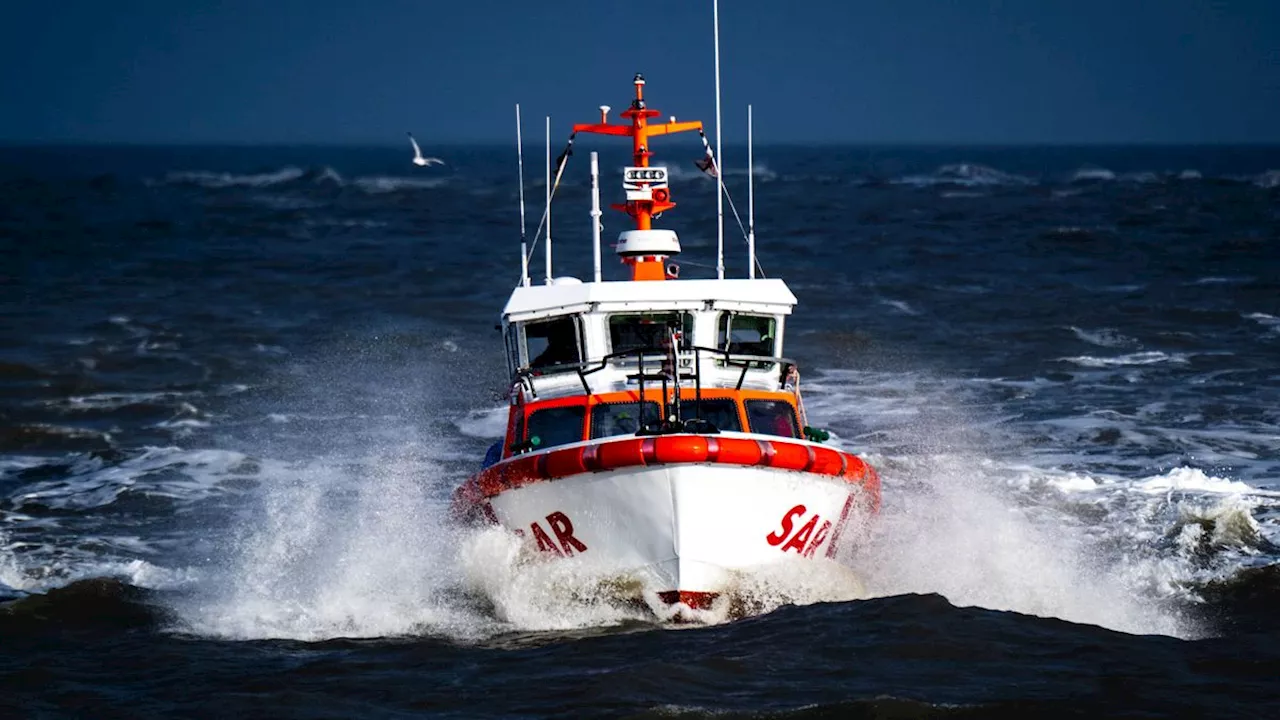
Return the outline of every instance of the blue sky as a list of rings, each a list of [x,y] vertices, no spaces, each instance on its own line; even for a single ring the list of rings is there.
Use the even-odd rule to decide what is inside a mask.
[[[714,120],[710,0],[547,0],[538,4],[486,0],[22,0],[6,9],[0,43],[0,142],[258,143],[399,143],[410,129],[426,143],[510,140],[514,102],[521,102],[529,131],[550,113],[559,137],[571,122],[592,120],[600,103],[624,108],[636,70],[646,75],[651,106],[684,119]],[[745,136],[745,105],[754,104],[758,142],[940,143],[1280,142],[1280,0],[721,0],[722,74],[725,142]]]

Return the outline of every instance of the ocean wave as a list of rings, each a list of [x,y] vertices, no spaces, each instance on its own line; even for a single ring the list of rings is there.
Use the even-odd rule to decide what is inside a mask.
[[[1262,325],[1273,333],[1280,334],[1280,317],[1260,312],[1247,314],[1245,317]]]
[[[1082,166],[1073,172],[1068,178],[1068,183],[1091,183],[1112,181],[1116,179],[1116,175],[1114,171],[1105,168],[1093,166]]]
[[[1193,491],[1201,493],[1228,494],[1251,494],[1259,491],[1246,483],[1209,475],[1199,469],[1179,467],[1162,474],[1151,476],[1136,481],[1131,485],[1134,489],[1151,493],[1166,493],[1172,491]]]
[[[1189,282],[1190,285],[1212,285],[1235,284],[1247,284],[1253,282],[1255,278],[1248,276],[1205,276]]]
[[[71,464],[63,478],[35,483],[20,488],[8,497],[7,504],[11,509],[38,508],[68,511],[82,511],[111,505],[127,494],[139,494],[154,498],[161,497],[183,502],[194,502],[217,492],[223,478],[238,473],[248,458],[238,452],[214,450],[183,450],[172,447],[164,448],[148,447],[139,455],[112,464],[97,455],[83,457]]]
[[[439,177],[419,178],[396,176],[370,176],[357,178],[350,183],[357,188],[369,194],[381,194],[410,191],[433,189],[447,185],[449,177]]]
[[[1137,171],[1135,172],[1129,172],[1121,174],[1118,179],[1123,182],[1139,184],[1154,184],[1164,182],[1164,177],[1156,172],[1150,171]]]
[[[243,188],[267,188],[298,184],[340,187],[346,186],[347,182],[337,170],[329,166],[323,166],[305,169],[297,166],[289,165],[274,170],[255,173],[236,174],[231,172],[202,170],[170,172],[163,177],[162,184],[195,186],[210,189]]]
[[[941,166],[931,173],[920,175],[911,175],[891,180],[889,184],[902,184],[920,187],[927,187],[939,185],[955,185],[967,187],[1012,186],[1028,186],[1036,184],[1036,181],[1028,177],[1009,173],[987,166],[974,163],[960,163]]]
[[[1186,363],[1188,360],[1186,356],[1181,354],[1170,354],[1158,351],[1147,351],[1112,357],[1100,357],[1088,355],[1060,358],[1064,361],[1073,363],[1084,367],[1097,368],[1152,365],[1162,363]]]
[[[1280,170],[1271,169],[1259,174],[1253,178],[1253,184],[1265,189],[1271,189],[1280,187]]]
[[[214,189],[233,187],[269,187],[291,182],[302,178],[307,172],[297,166],[287,166],[273,171],[254,174],[234,174],[226,172],[202,171],[181,171],[168,173],[165,177],[166,184],[191,185]]]
[[[106,450],[113,446],[113,436],[108,432],[86,428],[41,422],[0,426],[0,451],[9,452],[17,450],[29,452],[86,451]]]
[[[1069,329],[1074,333],[1076,337],[1085,342],[1102,347],[1119,347],[1132,346],[1138,344],[1135,339],[1125,335],[1112,328],[1103,328],[1095,330],[1087,330],[1070,325]]]

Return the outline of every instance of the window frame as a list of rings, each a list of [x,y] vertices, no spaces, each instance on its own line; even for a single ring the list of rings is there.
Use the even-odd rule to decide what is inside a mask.
[[[742,312],[730,310],[719,312],[715,325],[716,339],[716,348],[733,355],[744,355],[776,358],[780,356],[781,319],[775,315],[751,312]],[[734,352],[729,349],[733,342],[734,321],[739,317],[766,320],[770,323],[770,346],[767,353],[756,353]]]
[[[590,405],[590,416],[588,420],[588,437],[592,440],[623,436],[627,433],[604,435],[596,435],[596,412],[603,407],[626,406],[640,407],[637,431],[644,426],[646,418],[645,412],[649,409],[653,409],[652,420],[659,423],[662,418],[662,409],[658,401],[648,400],[628,400],[626,401],[601,402]]]
[[[647,311],[623,311],[607,313],[605,320],[605,327],[609,344],[608,353],[611,354],[624,351],[632,352],[644,346],[635,346],[620,350],[615,342],[614,331],[614,320],[623,317],[654,317],[676,315],[681,318],[681,333],[680,346],[677,351],[681,353],[691,352],[696,325],[696,315],[694,311],[682,309],[674,310]]]
[[[525,321],[518,324],[520,363],[517,369],[526,370],[536,370],[543,373],[552,372],[565,372],[581,366],[585,362],[586,350],[583,327],[582,314],[576,313]],[[557,363],[535,367],[532,364],[535,358],[531,357],[528,340],[528,327],[532,325],[546,325],[567,319],[573,325],[574,337],[578,357],[577,362]]]
[[[704,397],[699,401],[693,397],[682,396],[681,404],[682,413],[686,420],[696,417],[705,420],[705,416],[699,412],[695,414],[692,409],[699,404],[716,403],[724,403],[729,405],[732,409],[736,427],[728,428],[717,425],[716,429],[723,432],[743,432],[742,408],[738,400],[732,397]]]
[[[754,434],[767,435],[775,437],[785,437],[793,439],[801,439],[802,437],[797,410],[795,406],[783,399],[767,398],[744,399],[743,408],[747,420],[749,431]],[[788,410],[788,419],[792,435],[780,435],[770,429],[757,429],[755,419],[752,414],[752,406],[761,404],[782,405]]]
[[[570,444],[583,441],[586,428],[587,412],[587,406],[583,403],[539,407],[523,415],[523,423],[522,436],[517,443],[525,443],[535,435],[533,432],[534,420],[539,414],[547,414],[565,411],[576,411],[580,413],[578,433],[575,439],[553,444],[541,442],[536,447],[531,447],[529,451],[536,451]]]

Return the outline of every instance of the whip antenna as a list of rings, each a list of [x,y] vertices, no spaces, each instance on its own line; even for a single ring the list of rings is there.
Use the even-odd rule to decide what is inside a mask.
[[[545,260],[545,282],[550,285],[552,281],[552,245],[551,222],[551,197],[552,193],[551,182],[551,172],[550,119],[547,115],[546,120],[546,170],[545,174],[546,192],[546,207],[544,212],[546,223]]]
[[[718,191],[717,196],[717,275],[718,279],[724,279],[723,216],[723,195],[724,191],[723,170],[721,148],[721,102],[720,79],[719,29],[718,18],[718,0],[714,0],[713,5],[714,37],[716,113],[716,146],[715,150],[717,163],[720,163],[717,174]]]
[[[756,273],[754,219],[754,179],[752,105],[748,104],[748,177],[749,181],[748,238],[749,268],[749,279],[755,279]]]
[[[522,286],[530,286],[530,279],[528,271],[528,255],[526,233],[526,214],[524,188],[523,159],[521,125],[520,106],[517,102],[515,107],[516,111],[517,139],[519,176],[520,227],[521,257],[521,265],[522,271],[521,282]]]

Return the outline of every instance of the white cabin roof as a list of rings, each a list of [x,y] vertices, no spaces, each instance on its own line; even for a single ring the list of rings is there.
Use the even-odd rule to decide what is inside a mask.
[[[510,323],[576,312],[634,310],[667,310],[705,308],[741,311],[759,311],[775,314],[789,314],[798,301],[782,279],[700,279],[653,281],[619,281],[583,283],[571,281],[515,288],[503,311],[503,318]]]

